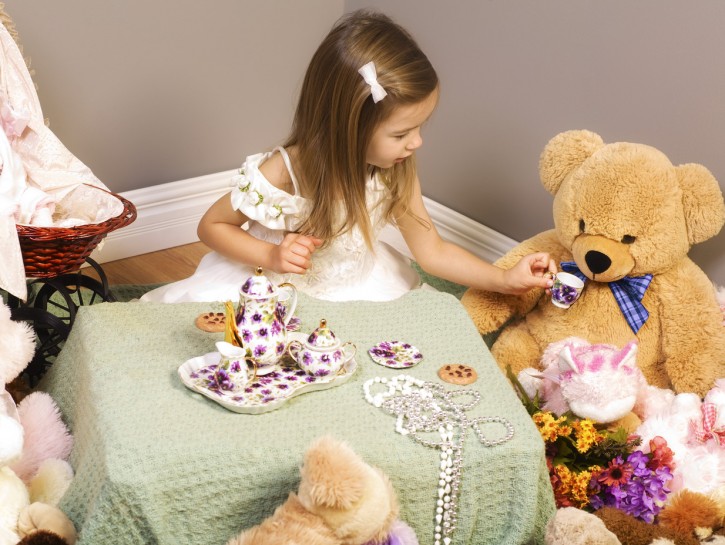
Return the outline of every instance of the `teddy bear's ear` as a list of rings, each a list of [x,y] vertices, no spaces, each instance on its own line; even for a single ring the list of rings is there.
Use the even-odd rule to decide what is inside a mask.
[[[556,194],[562,182],[574,169],[578,167],[597,150],[605,145],[602,139],[597,133],[586,130],[573,130],[559,133],[547,143],[540,157],[539,166],[540,179],[544,187],[552,194]]]
[[[689,243],[693,245],[706,240],[714,236],[719,232],[725,221],[725,206],[722,193],[718,182],[707,168],[699,164],[691,163],[675,167],[679,183],[683,193],[683,204],[687,226]]]

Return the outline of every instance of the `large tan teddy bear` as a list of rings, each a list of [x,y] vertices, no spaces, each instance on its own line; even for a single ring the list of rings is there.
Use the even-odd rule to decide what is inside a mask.
[[[591,343],[604,343],[622,347],[632,340],[638,340],[638,364],[649,385],[704,395],[725,372],[725,328],[713,285],[701,269],[686,256],[691,246],[717,235],[725,220],[725,207],[718,182],[706,168],[698,164],[673,165],[661,151],[643,144],[622,142],[605,144],[600,136],[585,129],[561,133],[548,142],[540,157],[540,178],[545,188],[554,195],[553,212],[555,228],[520,243],[496,262],[500,267],[509,268],[521,257],[532,252],[548,252],[560,267],[586,280],[581,296],[568,310],[555,306],[543,289],[533,290],[523,295],[503,295],[469,288],[461,300],[483,335],[501,330],[491,349],[502,371],[509,365],[515,374],[527,367],[540,368],[540,358],[547,345],[575,334]]]

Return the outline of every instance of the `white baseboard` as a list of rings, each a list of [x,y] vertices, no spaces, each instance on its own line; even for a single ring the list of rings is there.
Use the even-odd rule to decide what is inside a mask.
[[[103,242],[90,256],[99,263],[108,262],[199,241],[196,232],[199,220],[212,203],[231,189],[231,179],[236,171],[232,170],[180,181],[167,183],[121,193],[121,195],[133,203],[137,210],[137,219],[128,226],[110,233]]]
[[[236,171],[232,170],[180,181],[158,185],[122,193],[137,208],[137,220],[128,226],[110,233],[99,247],[90,256],[99,263],[103,263],[199,241],[196,232],[197,224],[208,207],[231,188],[231,179]],[[425,204],[432,220],[442,237],[453,242],[490,262],[496,260],[514,246],[517,242],[475,221],[436,202],[424,197]],[[383,232],[381,238],[406,255],[411,255],[398,230],[388,226]]]

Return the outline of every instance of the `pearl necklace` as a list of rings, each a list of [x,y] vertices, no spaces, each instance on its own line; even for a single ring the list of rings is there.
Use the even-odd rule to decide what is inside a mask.
[[[365,382],[363,386],[364,397],[370,404],[396,416],[396,431],[427,447],[440,449],[440,470],[436,505],[434,545],[450,545],[457,523],[457,505],[462,473],[463,450],[467,429],[472,428],[481,443],[488,448],[510,441],[514,434],[513,425],[504,417],[478,417],[470,420],[465,412],[479,403],[481,394],[474,390],[460,390],[446,391],[442,385],[424,381],[405,374],[389,378],[375,377]],[[500,423],[506,430],[506,435],[496,439],[487,439],[480,426],[489,423]],[[439,441],[420,434],[438,432]],[[453,398],[470,397],[468,403],[460,403]]]

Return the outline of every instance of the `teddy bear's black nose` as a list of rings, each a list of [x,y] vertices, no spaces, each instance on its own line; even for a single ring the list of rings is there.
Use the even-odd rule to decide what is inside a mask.
[[[601,252],[592,250],[585,253],[585,261],[591,272],[595,274],[600,274],[606,271],[611,265],[611,260],[608,256]]]

